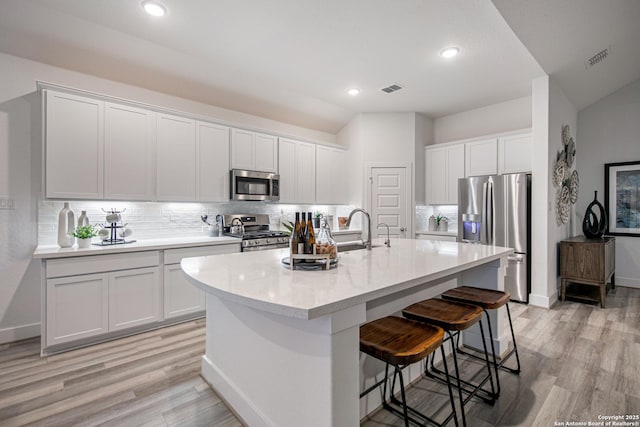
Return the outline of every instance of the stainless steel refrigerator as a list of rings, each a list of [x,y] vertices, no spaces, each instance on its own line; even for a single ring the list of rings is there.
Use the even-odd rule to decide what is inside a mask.
[[[505,290],[509,292],[512,300],[527,303],[530,290],[530,257],[531,225],[530,202],[531,174],[506,174],[463,178],[458,180],[458,242],[486,244],[513,248],[515,253],[508,258],[507,276],[505,278]]]

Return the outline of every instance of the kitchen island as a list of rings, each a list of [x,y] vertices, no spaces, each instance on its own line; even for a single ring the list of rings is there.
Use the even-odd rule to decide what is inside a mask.
[[[359,402],[359,392],[364,386],[359,346],[359,325],[376,318],[396,313],[408,304],[437,295],[456,283],[503,290],[506,258],[513,251],[507,248],[439,241],[409,240],[392,240],[390,249],[375,239],[373,251],[361,250],[341,253],[338,267],[327,271],[291,271],[280,263],[288,254],[287,249],[183,259],[181,265],[189,281],[207,293],[206,351],[202,361],[202,375],[243,420],[250,426],[358,426],[362,416],[373,409]],[[504,317],[499,313],[494,325],[495,338],[500,354],[504,349]],[[473,341],[473,337],[465,337],[465,342]]]

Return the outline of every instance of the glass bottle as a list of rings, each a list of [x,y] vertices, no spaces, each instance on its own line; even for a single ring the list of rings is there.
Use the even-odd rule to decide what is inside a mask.
[[[307,221],[307,234],[305,244],[305,253],[310,254],[316,254],[315,247],[315,237],[313,225],[312,213],[308,211],[307,216],[308,220]]]
[[[294,227],[291,233],[290,250],[291,254],[299,254],[298,250],[300,241],[300,227],[301,229],[300,222],[299,214],[297,211],[295,215],[295,220]]]
[[[308,233],[306,219],[304,212],[301,213],[301,218],[300,229],[301,233],[299,237],[299,246],[298,253],[301,254],[305,254],[307,253],[306,248],[307,237]]]

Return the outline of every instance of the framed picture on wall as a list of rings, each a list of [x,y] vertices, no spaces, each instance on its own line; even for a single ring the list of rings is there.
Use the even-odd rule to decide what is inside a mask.
[[[607,234],[626,236],[635,236],[640,237],[640,161],[635,161],[631,162],[611,163],[605,165],[605,208],[607,212],[608,222],[608,230]]]

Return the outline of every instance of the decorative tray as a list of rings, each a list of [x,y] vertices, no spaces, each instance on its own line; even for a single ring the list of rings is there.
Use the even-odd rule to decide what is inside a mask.
[[[287,257],[280,259],[283,265],[292,270],[326,270],[337,267],[338,259],[331,259],[326,255],[294,255],[294,265],[291,265],[291,258]],[[327,267],[327,262],[329,263]]]

